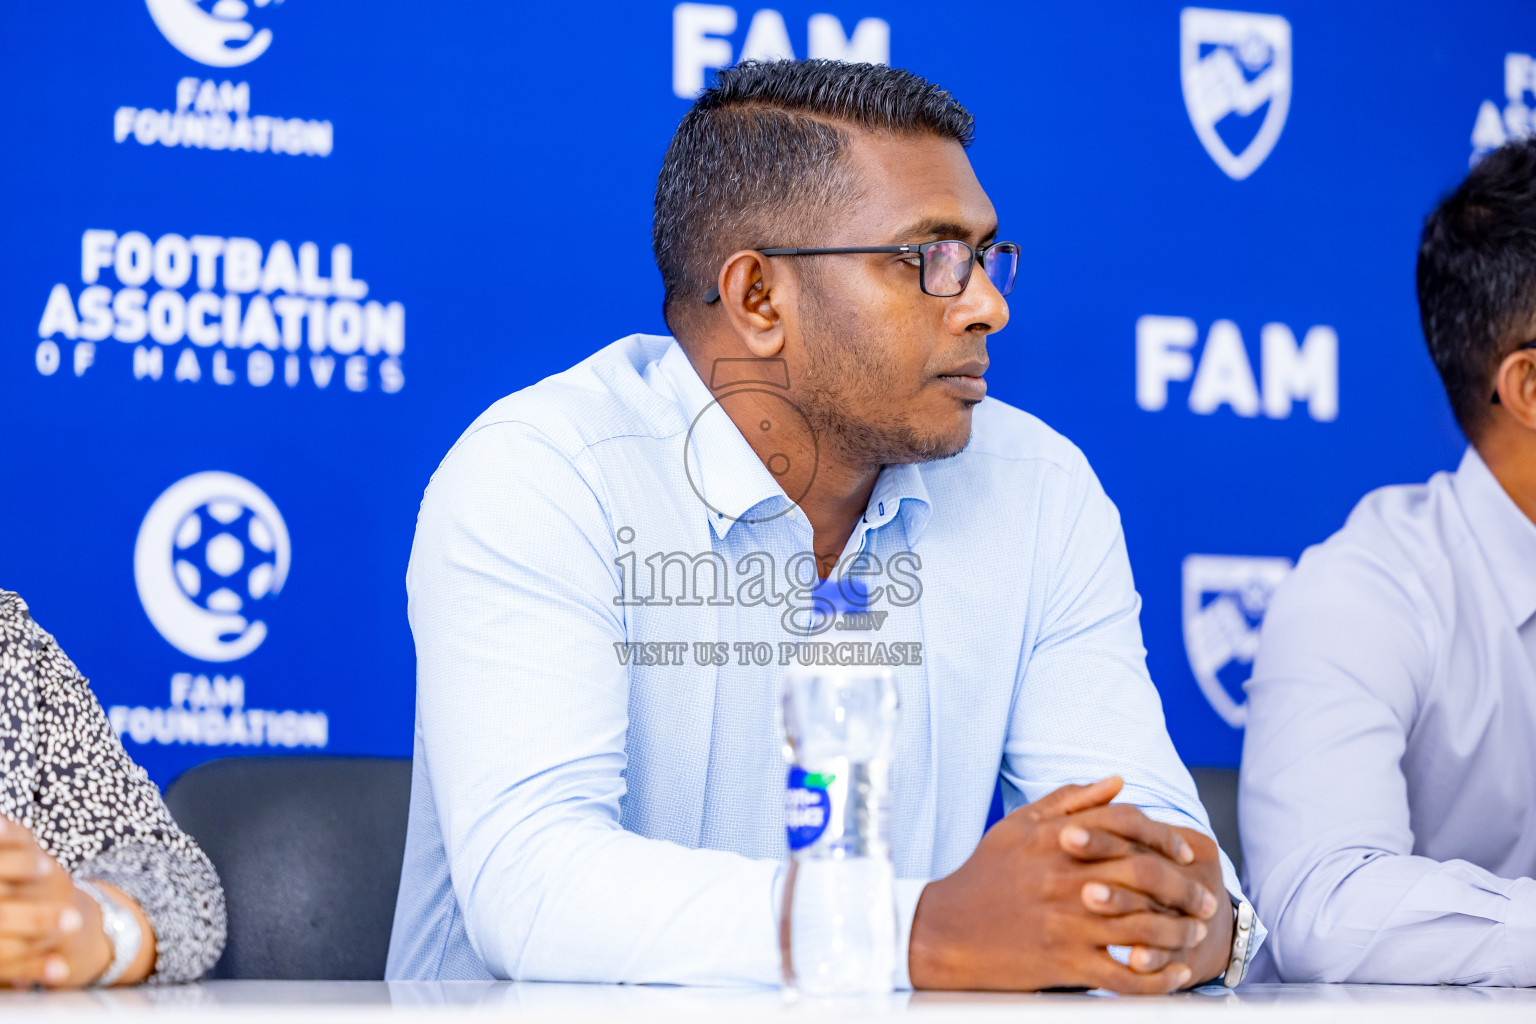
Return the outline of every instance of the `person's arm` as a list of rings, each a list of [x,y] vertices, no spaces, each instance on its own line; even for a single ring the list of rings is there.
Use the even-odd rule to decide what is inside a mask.
[[[962,869],[926,888],[912,924],[911,980],[919,987],[1029,988],[1095,985],[1130,992],[1163,992],[1218,976],[1225,968],[1231,947],[1232,916],[1222,889],[1240,892],[1230,864],[1210,836],[1206,815],[1165,731],[1159,698],[1146,673],[1135,594],[1118,515],[1080,454],[1056,497],[1058,507],[1041,516],[1043,561],[1024,599],[1039,602],[1043,617],[1020,674],[1002,765],[1008,816],[989,832]]]
[[[1151,819],[1179,828],[1197,856],[1189,871],[1218,894],[1241,895],[1240,883],[1228,857],[1218,847],[1192,779],[1173,746],[1166,728],[1160,697],[1148,674],[1139,617],[1142,603],[1135,587],[1119,513],[1082,455],[1076,452],[1068,487],[1063,490],[1055,562],[1047,574],[1041,627],[1020,679],[1005,750],[1003,769],[1005,801],[1010,809],[1069,783],[1083,783],[1113,775],[1125,780],[1116,802],[1133,805]],[[1210,979],[1225,970],[1231,947],[1232,915],[1224,904],[1198,949],[1189,951],[1195,983]],[[1261,924],[1249,949],[1250,959],[1264,938]],[[1161,968],[1165,957],[1133,958]],[[1117,905],[1131,898],[1116,892]]]
[[[51,898],[66,875],[91,882],[135,917],[144,936],[138,954],[117,983],[191,981],[202,975],[220,955],[226,934],[223,893],[207,856],[174,824],[154,784],[122,747],[88,684],[51,636],[33,622],[19,598],[8,597],[3,612],[12,639],[9,677],[3,681],[9,698],[25,710],[30,722],[20,743],[31,751],[34,797],[22,823],[8,823],[12,845],[35,843],[52,864],[26,886]],[[69,893],[83,919],[89,943],[71,941],[69,985],[92,981],[110,961],[94,964],[102,936],[99,906],[82,891]]]
[[[463,439],[438,470],[423,501],[409,572],[410,618],[418,656],[418,707],[427,764],[454,891],[470,942],[489,970],[498,977],[548,981],[776,984],[781,978],[774,893],[780,864],[638,836],[621,825],[630,687],[613,645],[625,639],[613,537],[616,529],[573,461],[530,427],[494,423]]]
[[[1536,880],[1500,878],[1463,860],[1441,862],[1415,855],[1406,782],[1400,765],[1433,662],[1435,617],[1414,579],[1390,571],[1361,550],[1334,547],[1309,554],[1280,589],[1266,616],[1261,649],[1247,687],[1250,712],[1243,754],[1240,818],[1247,868],[1257,907],[1273,929],[1271,953],[1283,980],[1317,982],[1459,983],[1526,986],[1536,984]]]

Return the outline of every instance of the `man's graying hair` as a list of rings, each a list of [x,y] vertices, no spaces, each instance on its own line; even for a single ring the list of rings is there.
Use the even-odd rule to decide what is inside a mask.
[[[970,145],[974,117],[946,91],[909,72],[881,65],[810,59],[806,61],[745,62],[723,71],[683,118],[671,142],[658,178],[653,225],[653,251],[665,285],[664,316],[674,333],[703,305],[699,297],[713,285],[728,254],[744,248],[826,244],[810,233],[819,215],[854,197],[854,185],[840,159],[851,125],[878,132],[933,135]]]

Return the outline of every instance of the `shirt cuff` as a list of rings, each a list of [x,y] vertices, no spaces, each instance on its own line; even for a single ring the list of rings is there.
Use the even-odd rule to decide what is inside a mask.
[[[893,982],[896,991],[913,989],[909,973],[909,951],[912,926],[916,908],[928,881],[923,879],[897,879],[894,883],[894,890],[897,926],[897,944]]]
[[[1536,986],[1536,880],[1521,877],[1512,883],[1508,893],[1511,903],[1505,922],[1505,931],[1508,961],[1513,965],[1516,985],[1522,987]]]

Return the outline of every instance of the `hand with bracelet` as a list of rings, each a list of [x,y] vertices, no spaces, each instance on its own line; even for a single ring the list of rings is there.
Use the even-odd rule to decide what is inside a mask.
[[[226,927],[223,895],[213,866],[191,838],[177,827],[152,780],[127,754],[88,682],[51,636],[31,619],[29,607],[18,596],[0,589],[0,986],[78,987],[192,981],[208,971],[223,949]]]
[[[93,984],[134,984],[148,977],[155,964],[155,943],[152,929],[137,901],[105,882],[76,881],[40,846],[30,831],[11,820],[0,818],[0,983],[16,987],[78,988]]]

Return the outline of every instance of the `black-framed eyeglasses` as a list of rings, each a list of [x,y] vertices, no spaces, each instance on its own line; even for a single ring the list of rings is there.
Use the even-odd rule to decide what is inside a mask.
[[[1532,349],[1536,349],[1536,338],[1517,347],[1510,353]],[[1495,390],[1491,399],[1491,404],[1497,405],[1502,403],[1499,392]]]
[[[987,276],[1002,295],[1011,293],[1016,277],[1020,251],[1018,243],[999,241],[978,248],[958,240],[941,240],[917,245],[854,247],[777,248],[758,250],[764,256],[789,256],[847,254],[915,254],[921,258],[920,286],[923,293],[936,297],[952,297],[961,294],[967,286],[978,258]],[[719,300],[718,286],[713,286],[700,297],[707,304]]]

